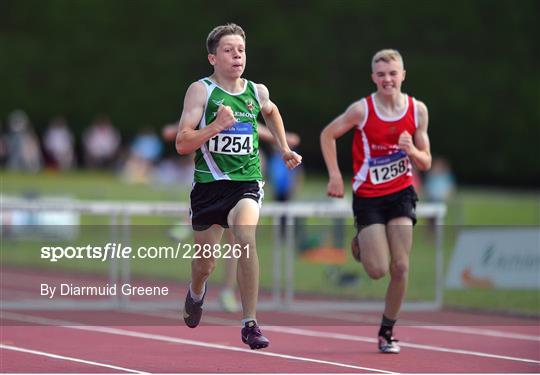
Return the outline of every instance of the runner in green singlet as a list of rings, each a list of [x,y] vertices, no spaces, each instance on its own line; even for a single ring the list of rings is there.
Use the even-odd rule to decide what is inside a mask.
[[[259,216],[259,211],[263,196],[263,181],[258,153],[257,115],[261,113],[288,168],[294,168],[301,163],[301,156],[290,149],[286,142],[283,121],[276,105],[271,101],[267,87],[241,78],[246,65],[245,34],[239,25],[229,24],[214,28],[207,37],[208,60],[215,70],[212,75],[191,84],[186,93],[176,141],[176,149],[181,155],[196,151],[194,185],[190,196],[192,226],[195,232],[194,250],[199,247],[213,250],[192,261],[191,283],[186,298],[183,314],[185,324],[194,329],[199,323],[202,315],[202,308],[207,288],[206,281],[215,267],[216,259],[228,249],[220,249],[219,253],[214,251],[219,244],[224,228],[231,227],[237,248],[240,252],[237,275],[243,311],[241,338],[252,349],[266,348],[270,343],[262,334],[256,320],[256,307],[258,295],[259,269],[255,237],[255,231]]]

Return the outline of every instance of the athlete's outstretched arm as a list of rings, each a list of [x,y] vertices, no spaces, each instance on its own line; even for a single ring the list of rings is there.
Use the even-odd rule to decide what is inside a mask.
[[[361,101],[357,101],[349,106],[347,110],[326,126],[321,133],[320,138],[321,149],[327,168],[329,176],[329,182],[327,188],[327,195],[331,197],[338,197],[340,198],[344,196],[344,187],[343,180],[337,159],[336,139],[342,136],[354,127],[363,122],[365,115],[365,107]]]
[[[196,129],[204,114],[204,110],[206,99],[206,90],[201,82],[193,82],[187,90],[184,100],[184,106],[179,123],[178,132],[176,138],[176,149],[178,153],[182,155],[191,153],[198,149],[207,141],[222,131],[232,126],[236,121],[230,107],[221,105],[218,109],[216,119],[205,127],[201,129]]]
[[[407,153],[407,154],[416,168],[421,171],[425,171],[431,168],[432,157],[430,150],[430,143],[427,130],[428,128],[428,111],[426,106],[423,102],[417,101],[418,125],[414,135],[414,140],[408,132],[405,132],[400,135],[398,143],[400,148]]]
[[[270,100],[268,90],[263,84],[258,84],[257,87],[261,104],[261,113],[269,129],[274,137],[276,145],[280,151],[283,159],[289,169],[293,169],[301,163],[302,157],[295,152],[290,150],[289,145],[287,144],[285,131],[282,118],[276,105]]]

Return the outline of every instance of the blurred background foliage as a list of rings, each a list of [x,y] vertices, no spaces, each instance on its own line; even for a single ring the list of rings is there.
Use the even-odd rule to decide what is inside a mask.
[[[536,152],[540,137],[540,22],[540,2],[535,0],[379,1],[366,0],[262,1],[232,0],[224,3],[206,0],[160,1],[126,0],[2,0],[0,5],[0,115],[3,125],[10,111],[20,108],[27,112],[39,133],[53,115],[65,115],[76,134],[80,135],[98,113],[107,113],[125,137],[133,136],[138,129],[149,125],[159,130],[163,124],[177,121],[181,112],[184,93],[190,83],[212,73],[206,59],[205,38],[213,26],[229,22],[239,23],[247,33],[248,62],[245,77],[269,86],[272,99],[279,105],[288,130],[299,132],[303,139],[301,149],[308,172],[325,171],[318,140],[320,130],[351,103],[375,90],[370,78],[370,61],[373,53],[382,48],[397,48],[404,56],[407,79],[402,90],[427,103],[430,113],[430,134],[433,153],[448,158],[460,183],[532,187],[540,187],[540,159]],[[340,162],[344,173],[349,173],[351,133],[340,142]]]

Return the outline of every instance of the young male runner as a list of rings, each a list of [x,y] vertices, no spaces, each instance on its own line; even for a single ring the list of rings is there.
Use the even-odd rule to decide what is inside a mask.
[[[270,100],[268,88],[261,84],[257,84],[242,78],[246,62],[246,36],[240,25],[228,24],[213,28],[207,39],[208,60],[215,70],[212,75],[191,84],[186,93],[176,141],[176,149],[181,155],[196,151],[194,185],[191,194],[191,212],[192,226],[195,232],[195,243],[202,246],[219,244],[224,228],[231,226],[236,244],[243,250],[238,262],[237,276],[243,311],[241,338],[252,349],[266,348],[270,343],[262,334],[256,321],[256,307],[258,295],[259,269],[255,237],[255,230],[259,216],[259,210],[263,196],[263,185],[258,150],[257,116],[260,112],[276,140],[276,145],[281,151],[284,161],[290,169],[301,164],[301,156],[291,150],[287,144],[282,118],[276,105]],[[206,281],[215,266],[216,259],[213,252],[209,257],[193,259],[191,281],[184,305],[184,322],[193,329],[199,324],[202,314],[202,307],[207,288]]]
[[[327,194],[332,197],[344,197],[343,181],[337,160],[336,140],[354,127],[353,154],[353,210],[358,233],[352,241],[353,254],[360,260],[371,279],[380,279],[390,271],[390,282],[386,294],[385,307],[379,332],[379,350],[384,353],[399,353],[400,349],[393,336],[393,329],[407,288],[409,265],[409,256],[412,246],[413,226],[416,222],[415,210],[417,197],[413,187],[412,165],[423,172],[431,167],[431,158],[428,134],[428,112],[425,104],[401,92],[401,86],[406,76],[402,58],[398,51],[386,49],[376,53],[372,60],[372,79],[378,88],[376,92],[350,105],[347,110],[324,128],[319,139],[329,175]]]

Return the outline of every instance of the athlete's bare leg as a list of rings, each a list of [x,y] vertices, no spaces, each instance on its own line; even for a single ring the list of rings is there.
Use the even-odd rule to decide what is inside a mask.
[[[212,257],[207,258],[202,257],[200,258],[193,258],[191,265],[191,287],[194,293],[201,294],[204,292],[204,285],[206,281],[215,268],[216,260]],[[195,243],[202,246],[208,244],[212,246],[216,244],[219,244],[223,233],[223,228],[218,225],[214,225],[203,231],[194,231],[194,235]]]
[[[238,261],[237,277],[243,310],[243,319],[256,318],[256,307],[258,298],[259,276],[259,265],[256,247],[256,228],[259,217],[259,204],[252,199],[245,198],[240,200],[230,212],[228,218],[229,225],[233,231],[235,244],[241,247],[242,253]],[[244,249],[249,246],[249,252]]]
[[[229,312],[236,312],[240,310],[240,306],[235,296],[237,273],[237,259],[233,257],[223,260],[225,268],[224,283],[219,295],[219,301],[223,310]],[[234,237],[231,229],[226,229],[225,231],[226,243],[233,248],[234,245]]]
[[[236,281],[237,269],[237,261],[234,257],[230,259],[225,259],[225,270],[224,287],[225,289],[234,290]],[[233,246],[234,244],[234,237],[231,229],[225,230],[225,235],[227,243]]]
[[[389,221],[386,228],[387,236],[390,247],[390,253],[391,257],[390,266],[390,273],[391,279],[387,291],[384,315],[389,319],[396,320],[406,293],[408,281],[409,261],[409,257],[412,246],[413,234],[413,226],[412,219],[405,217],[400,217]]]
[[[361,261],[365,270],[371,279],[379,279],[383,277],[388,273],[389,265],[389,246],[385,226],[384,224],[372,224],[361,229],[358,235],[358,241],[360,248]]]

